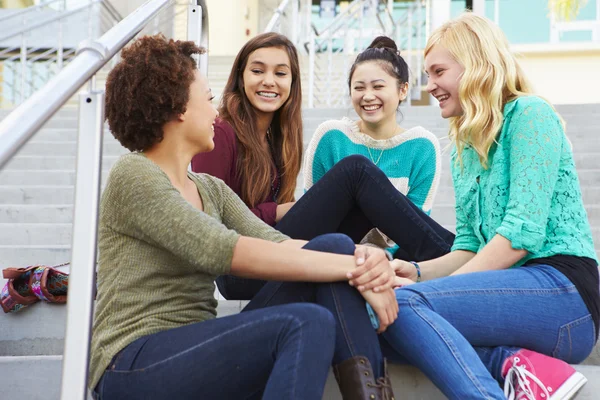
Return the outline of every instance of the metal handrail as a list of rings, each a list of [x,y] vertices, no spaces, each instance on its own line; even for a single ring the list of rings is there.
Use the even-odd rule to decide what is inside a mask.
[[[290,0],[282,0],[279,6],[275,11],[264,31],[265,32],[272,32],[276,24],[283,14],[284,10],[287,5],[289,1]]]
[[[69,297],[76,300],[67,302],[67,318],[61,387],[61,400],[84,400],[86,396],[87,377],[92,313],[92,291],[95,260],[101,161],[103,114],[103,93],[92,90],[80,97],[80,111],[77,165],[77,176],[73,225],[72,265],[78,267],[71,269]],[[16,153],[70,98],[87,81],[93,81],[96,73],[106,64],[147,25],[149,21],[168,5],[173,0],[149,0],[98,39],[93,41],[85,41],[80,44],[77,56],[53,78],[0,122],[0,169],[4,166]],[[198,17],[192,21],[188,15],[188,39],[195,40],[200,46],[208,47],[208,14],[205,0],[190,0],[189,7]],[[207,70],[207,54],[199,58],[199,69]],[[189,32],[190,20],[198,31],[190,38]]]
[[[320,36],[336,24],[346,19],[347,15],[346,14],[354,13],[356,11],[351,9],[358,4],[363,5],[363,0],[355,0],[347,5],[345,10],[336,16],[333,21],[319,32],[313,24],[313,29],[316,35],[316,36]]]
[[[115,20],[119,21],[123,19],[124,18],[111,2],[110,0],[103,0],[103,2],[102,2],[106,9],[111,15]]]
[[[90,3],[84,5],[69,11],[61,12],[51,18],[46,19],[34,24],[25,26],[18,29],[4,36],[0,37],[0,42],[4,41],[23,34],[65,18],[78,13],[87,9],[98,3],[103,3],[103,0],[91,0]]]

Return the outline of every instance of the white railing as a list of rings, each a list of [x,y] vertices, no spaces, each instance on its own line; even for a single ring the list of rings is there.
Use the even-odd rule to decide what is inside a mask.
[[[282,0],[278,7],[274,11],[272,16],[263,31],[264,32],[277,32],[287,36],[297,47],[299,44],[300,38],[306,35],[306,25],[302,20],[306,21],[305,15],[310,12],[310,3],[306,1],[302,2],[301,0]]]
[[[74,57],[77,44],[85,39],[95,39],[107,31],[123,18],[107,0],[85,0],[75,3],[69,3],[71,8],[66,8],[66,0],[52,0],[2,17],[0,32],[0,59],[3,67],[0,72],[0,84],[4,85],[5,90],[1,91],[0,106],[11,107],[19,104],[37,90],[68,63]]]
[[[422,82],[422,56],[421,52],[427,32],[427,13],[429,1],[417,0],[405,4],[402,15],[395,20],[393,16],[392,3],[385,0],[354,0],[327,26],[319,31],[313,27],[309,34],[306,46],[309,55],[308,66],[308,107],[347,107],[349,103],[347,76],[349,69],[357,54],[366,48],[377,35],[385,35],[394,39],[413,73],[410,82],[414,89],[409,96],[413,98],[420,98]],[[410,104],[410,97],[406,103]]]
[[[149,0],[99,38],[81,43],[75,57],[54,77],[0,122],[0,169],[4,166],[16,153],[85,83],[89,81],[89,89],[79,94],[79,128],[77,150],[74,217],[73,224],[71,265],[69,281],[69,300],[67,304],[67,316],[61,387],[61,400],[85,400],[86,395],[96,258],[98,211],[102,157],[102,142],[104,122],[104,92],[95,88],[95,74],[138,34],[153,30],[152,19],[162,17],[179,23],[182,19],[171,6],[175,3],[171,0]],[[188,27],[185,37],[208,49],[208,16],[205,0],[191,0],[185,4],[187,13],[184,26]],[[200,56],[198,66],[204,73],[207,69],[207,54]]]
[[[84,39],[92,40],[98,38],[119,22],[123,18],[108,0],[83,0],[76,3],[70,2],[70,9],[64,8],[65,0],[52,0],[41,5],[30,7],[19,12],[5,16],[0,31],[0,85],[5,86],[0,92],[0,108],[9,108],[19,104],[40,88],[74,58],[77,46]],[[150,34],[161,32],[174,37],[179,33],[185,32],[187,7],[187,3],[171,1],[167,7],[145,28],[144,33]],[[110,63],[105,69],[109,69],[114,63]],[[13,27],[7,29],[4,24]],[[44,11],[51,13],[39,14]]]

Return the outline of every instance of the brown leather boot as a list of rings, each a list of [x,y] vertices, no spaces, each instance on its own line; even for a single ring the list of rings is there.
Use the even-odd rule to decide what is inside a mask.
[[[394,396],[390,380],[388,374],[386,361],[384,359],[384,376],[375,380],[372,368],[369,361],[366,357],[357,356],[344,361],[338,364],[333,367],[334,374],[339,386],[343,400],[394,400]]]

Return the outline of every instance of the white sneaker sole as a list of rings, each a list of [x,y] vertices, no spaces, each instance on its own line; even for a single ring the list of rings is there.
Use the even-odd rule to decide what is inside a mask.
[[[576,394],[587,382],[587,378],[582,374],[578,372],[576,372],[568,378],[558,389],[558,390],[551,395],[550,400],[568,400],[573,398]]]

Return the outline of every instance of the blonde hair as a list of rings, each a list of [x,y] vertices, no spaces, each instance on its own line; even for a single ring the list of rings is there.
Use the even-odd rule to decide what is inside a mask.
[[[471,145],[478,154],[482,166],[487,168],[488,154],[503,124],[503,108],[506,103],[519,97],[533,93],[531,87],[514,55],[510,50],[506,37],[499,27],[487,19],[469,12],[466,12],[457,18],[447,22],[432,33],[425,48],[425,57],[437,44],[449,51],[456,61],[465,68],[459,86],[459,100],[463,110],[463,115],[450,118],[450,138],[456,144],[459,162],[465,145]]]

